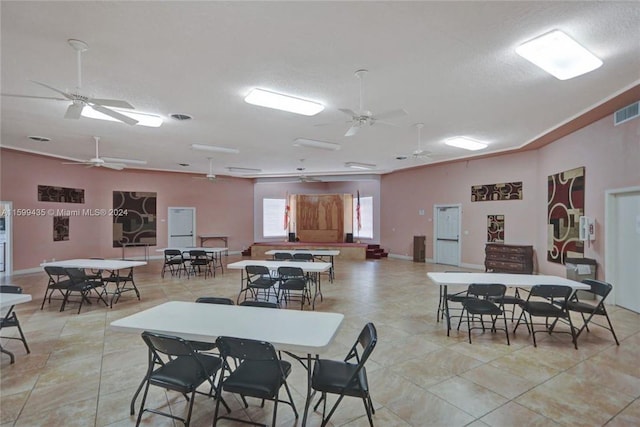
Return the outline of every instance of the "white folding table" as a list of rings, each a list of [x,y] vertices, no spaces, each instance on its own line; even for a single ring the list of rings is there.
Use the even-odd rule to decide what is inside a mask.
[[[516,288],[528,289],[535,285],[560,285],[569,286],[574,290],[581,290],[590,289],[590,286],[585,284],[558,276],[521,274],[470,272],[428,272],[427,275],[433,284],[440,286],[441,290],[437,313],[437,321],[439,321],[441,313],[444,309],[449,286],[453,286],[468,287],[469,284],[490,284],[497,283]]]
[[[240,288],[242,292],[244,281],[244,270],[246,266],[252,265],[265,266],[271,271],[276,273],[279,267],[298,267],[302,269],[304,273],[308,273],[312,275],[312,280],[315,285],[314,298],[313,296],[312,306],[315,310],[315,301],[317,296],[319,295],[322,301],[323,298],[321,290],[321,280],[320,273],[331,271],[330,270],[332,266],[331,263],[325,262],[303,262],[287,260],[272,261],[266,260],[243,260],[226,265],[228,269],[241,270],[241,277]]]
[[[140,293],[132,279],[131,282],[132,287],[126,287],[126,282],[120,285],[120,270],[131,269],[135,267],[146,265],[148,263],[144,261],[118,260],[92,259],[72,259],[70,260],[50,262],[39,264],[42,267],[52,266],[66,268],[74,268],[96,270],[104,270],[112,272],[116,274],[116,288],[112,294],[110,305],[112,307],[114,302],[117,302],[123,292],[130,291],[135,291],[138,300],[140,300]]]
[[[155,251],[159,252],[164,253],[165,250],[177,250],[184,254],[192,250],[199,250],[204,251],[212,256],[214,262],[213,267],[214,271],[217,267],[220,267],[222,273],[224,274],[224,270],[221,256],[223,253],[227,253],[228,249],[227,247],[168,247],[166,248],[158,249]],[[215,265],[217,261],[219,265]]]
[[[226,336],[265,341],[271,343],[277,350],[284,351],[296,358],[308,371],[307,398],[302,426],[306,424],[306,416],[311,395],[311,379],[313,355],[319,354],[326,350],[333,340],[344,318],[344,314],[308,311],[270,309],[270,308],[208,304],[200,304],[192,302],[171,301],[112,322],[110,328],[120,331],[140,333],[148,331],[176,336],[189,340],[214,343],[218,336]],[[131,414],[133,414],[135,401],[141,389],[142,383],[133,397],[131,404]],[[294,354],[307,354],[303,358]]]
[[[329,278],[332,283],[335,276],[335,272],[334,257],[340,254],[340,250],[322,249],[303,249],[293,250],[287,249],[283,250],[279,249],[274,249],[265,252],[265,254],[273,256],[277,253],[287,253],[293,255],[297,253],[306,253],[310,254],[319,261],[325,261],[326,257],[328,257],[331,264],[331,268],[329,271]]]
[[[0,309],[10,308],[15,305],[28,302],[32,300],[32,296],[29,294],[0,293]],[[13,353],[3,348],[0,343],[0,352],[6,354],[10,356],[10,363],[13,364],[15,360]]]

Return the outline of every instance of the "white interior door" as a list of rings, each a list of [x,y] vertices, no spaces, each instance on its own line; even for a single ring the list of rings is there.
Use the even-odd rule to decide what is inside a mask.
[[[613,210],[611,214],[614,221],[609,223],[613,229],[606,232],[611,232],[614,257],[607,257],[607,270],[612,272],[611,279],[607,273],[607,281],[611,281],[616,304],[640,314],[640,284],[638,280],[640,273],[640,190],[617,194],[613,200]]]
[[[186,247],[195,246],[195,207],[168,207],[168,247]]]
[[[435,220],[434,229],[435,239],[434,246],[435,262],[439,264],[443,264],[459,266],[460,262],[460,205],[450,206],[440,206],[436,205],[434,208],[434,216]]]

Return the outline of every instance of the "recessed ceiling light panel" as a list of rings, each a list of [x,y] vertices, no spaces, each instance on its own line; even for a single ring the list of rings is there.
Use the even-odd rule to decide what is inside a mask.
[[[244,99],[247,103],[264,107],[281,110],[298,114],[309,116],[315,115],[324,110],[324,105],[319,103],[278,93],[256,88],[251,91]]]
[[[157,115],[117,108],[110,107],[110,109],[138,121],[137,125],[149,127],[160,127],[163,122],[162,117]],[[81,114],[82,116],[95,119],[119,122],[121,121],[104,114],[91,108],[83,108]]]
[[[262,171],[262,169],[249,168],[239,167],[227,167],[227,170],[231,172],[238,173],[257,173]]]
[[[240,150],[233,148],[221,147],[209,145],[199,144],[191,144],[191,148],[195,150],[214,152],[220,153],[233,154],[238,154]]]
[[[480,150],[485,148],[489,145],[487,144],[467,137],[462,136],[456,137],[445,140],[444,143],[447,145],[473,151]]]
[[[341,146],[338,144],[330,142],[309,139],[301,138],[297,138],[292,145],[297,146],[314,148],[332,151],[340,150]]]
[[[371,170],[376,168],[376,164],[370,164],[355,162],[346,162],[344,166],[355,169]]]
[[[560,80],[565,80],[573,78],[594,70],[600,67],[603,63],[602,61],[570,37],[561,31],[554,30],[520,45],[516,50],[518,54],[544,70]]]

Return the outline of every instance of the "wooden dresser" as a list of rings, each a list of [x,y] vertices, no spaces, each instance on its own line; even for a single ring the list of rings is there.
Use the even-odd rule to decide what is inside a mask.
[[[533,274],[533,246],[529,245],[510,245],[499,243],[487,243],[485,249],[485,270],[491,272],[510,273]]]

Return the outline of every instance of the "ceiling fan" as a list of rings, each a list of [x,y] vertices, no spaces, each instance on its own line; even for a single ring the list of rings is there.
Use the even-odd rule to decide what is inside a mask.
[[[415,125],[418,130],[418,142],[417,149],[412,152],[412,157],[415,159],[428,159],[430,158],[431,152],[427,150],[422,149],[421,134],[421,130],[423,129],[424,125],[423,123],[419,123]]]
[[[359,108],[357,112],[350,109],[342,108],[338,110],[347,115],[351,118],[351,127],[346,131],[345,136],[353,136],[365,125],[371,126],[377,123],[385,124],[395,126],[394,124],[383,121],[385,120],[399,117],[406,116],[407,112],[403,109],[397,109],[374,115],[371,111],[365,109],[364,106],[363,96],[364,90],[364,79],[368,71],[364,69],[355,71],[355,75],[360,81],[360,87]]]
[[[120,170],[124,169],[126,165],[123,163],[109,162],[105,160],[99,156],[99,145],[100,137],[94,135],[95,145],[95,157],[85,161],[79,162],[65,162],[62,164],[81,165],[85,165],[88,167],[103,167],[116,170]],[[121,161],[126,161],[126,159],[122,159]]]
[[[214,158],[210,157],[208,158],[209,162],[209,174],[208,172],[205,176],[195,177],[193,179],[206,180],[213,183],[215,182],[219,182],[220,178],[216,176],[213,172],[213,159]]]
[[[69,38],[68,43],[76,52],[77,60],[77,85],[75,90],[66,92],[41,82],[30,80],[34,83],[49,89],[63,96],[65,98],[58,98],[16,95],[8,95],[13,96],[32,98],[49,99],[62,100],[68,100],[72,102],[67,109],[64,117],[68,119],[79,119],[84,108],[89,107],[103,114],[130,125],[136,125],[138,121],[108,107],[128,109],[135,109],[128,101],[121,100],[94,98],[88,96],[81,93],[82,76],[81,69],[81,62],[82,52],[88,50],[88,45],[84,41]]]

